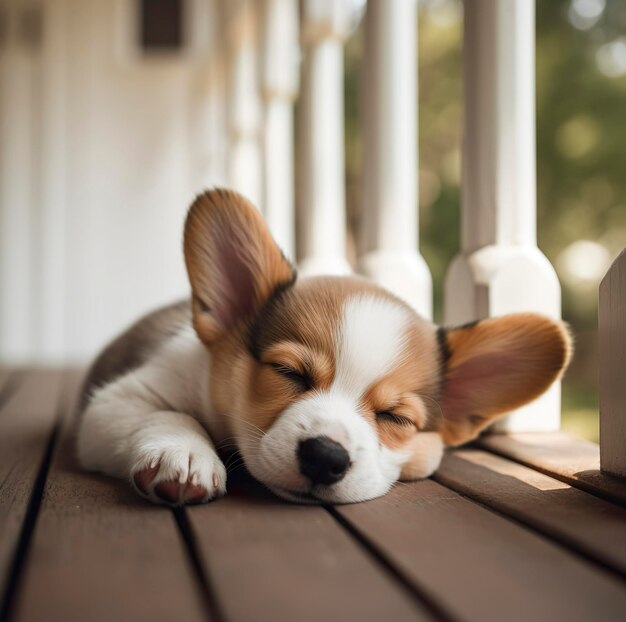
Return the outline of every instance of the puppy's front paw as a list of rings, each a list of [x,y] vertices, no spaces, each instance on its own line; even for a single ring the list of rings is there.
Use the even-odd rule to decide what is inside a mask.
[[[205,503],[217,497],[224,495],[226,491],[226,470],[220,459],[210,447],[187,449],[171,447],[139,457],[131,473],[132,483],[141,495],[153,502],[174,505]]]

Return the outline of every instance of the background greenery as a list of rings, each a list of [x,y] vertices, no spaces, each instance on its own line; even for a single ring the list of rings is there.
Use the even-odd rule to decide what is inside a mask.
[[[564,382],[564,429],[597,440],[597,285],[608,264],[626,244],[626,37],[626,12],[623,0],[537,0],[536,7],[538,222],[538,244],[556,268],[563,287],[563,317],[571,324],[577,343],[576,356]],[[435,286],[435,320],[441,319],[442,285],[447,266],[459,248],[460,154],[462,127],[462,4],[455,0],[423,0],[419,6],[419,111],[421,248],[433,274]],[[359,226],[361,199],[361,142],[358,93],[362,67],[362,32],[358,26],[346,47],[346,142],[349,222],[352,232]]]

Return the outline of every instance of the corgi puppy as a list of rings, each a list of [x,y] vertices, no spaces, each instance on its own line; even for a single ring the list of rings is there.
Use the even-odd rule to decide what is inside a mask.
[[[294,502],[349,503],[384,495],[396,481],[426,478],[437,469],[445,446],[455,446],[474,438],[497,417],[539,396],[563,373],[570,356],[570,340],[563,324],[530,312],[489,319],[456,328],[440,328],[417,315],[407,304],[373,283],[358,277],[321,277],[301,279],[276,246],[259,212],[239,194],[218,188],[199,195],[188,212],[184,234],[184,254],[192,292],[191,299],[149,314],[108,346],[92,366],[83,389],[77,447],[81,466],[130,481],[140,495],[153,502],[175,505],[210,501],[226,492],[227,472],[217,450],[235,446],[250,473],[278,496]]]

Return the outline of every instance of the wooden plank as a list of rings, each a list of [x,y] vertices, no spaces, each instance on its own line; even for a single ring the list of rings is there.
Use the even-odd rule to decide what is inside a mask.
[[[431,614],[369,557],[323,508],[316,506],[293,505],[269,496],[258,487],[237,488],[237,484],[229,481],[229,495],[209,505],[189,508],[187,514],[202,557],[202,562],[218,596],[218,601],[226,619],[239,622],[288,621],[353,620],[377,622],[384,619],[397,620],[433,620]]]
[[[27,369],[12,369],[4,367],[0,369],[0,409],[9,400],[10,400],[25,377],[27,373]]]
[[[621,621],[626,607],[626,591],[621,580],[603,571],[532,532],[432,481],[428,480],[409,484],[399,484],[386,496],[367,503],[339,507],[335,510],[402,573],[428,594],[434,603],[451,618],[462,621],[501,622],[553,620],[584,621],[594,620]]]
[[[4,403],[9,396],[7,390],[11,384],[10,380],[15,378],[17,376],[17,372],[8,367],[4,367],[0,366],[0,406]]]
[[[434,479],[452,489],[525,523],[619,573],[626,577],[626,510],[539,472],[487,452],[474,449],[462,449],[446,455]]]
[[[626,384],[624,380],[624,370],[626,366],[626,248],[615,260],[600,284],[599,293],[599,351],[600,373],[599,377],[600,409],[600,459],[602,471],[615,476],[626,478]]]
[[[27,514],[28,505],[35,482],[54,427],[62,378],[61,373],[47,373],[39,371],[31,371],[24,374],[21,383],[0,408],[0,593],[5,594],[12,574],[21,531]]]
[[[168,621],[179,619],[194,621],[208,619],[202,594],[186,556],[185,548],[171,510],[143,502],[126,483],[80,471],[75,464],[72,426],[66,425],[53,457],[35,531],[14,608],[13,622],[62,621],[120,622],[141,620]],[[70,392],[77,392],[78,383],[75,377]],[[69,405],[65,409],[66,416],[72,411]]]
[[[555,433],[520,433],[511,435],[491,434],[481,437],[477,443],[480,447],[516,461],[576,487],[621,505],[626,505],[626,482],[622,480],[600,472],[599,449],[598,445],[560,432]]]

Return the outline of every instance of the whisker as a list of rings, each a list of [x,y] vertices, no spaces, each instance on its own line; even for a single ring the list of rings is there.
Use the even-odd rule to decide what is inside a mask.
[[[219,415],[225,417],[238,421],[247,425],[253,429],[259,432],[261,436],[265,436],[266,432],[257,426],[244,419],[235,416],[222,413]]]

